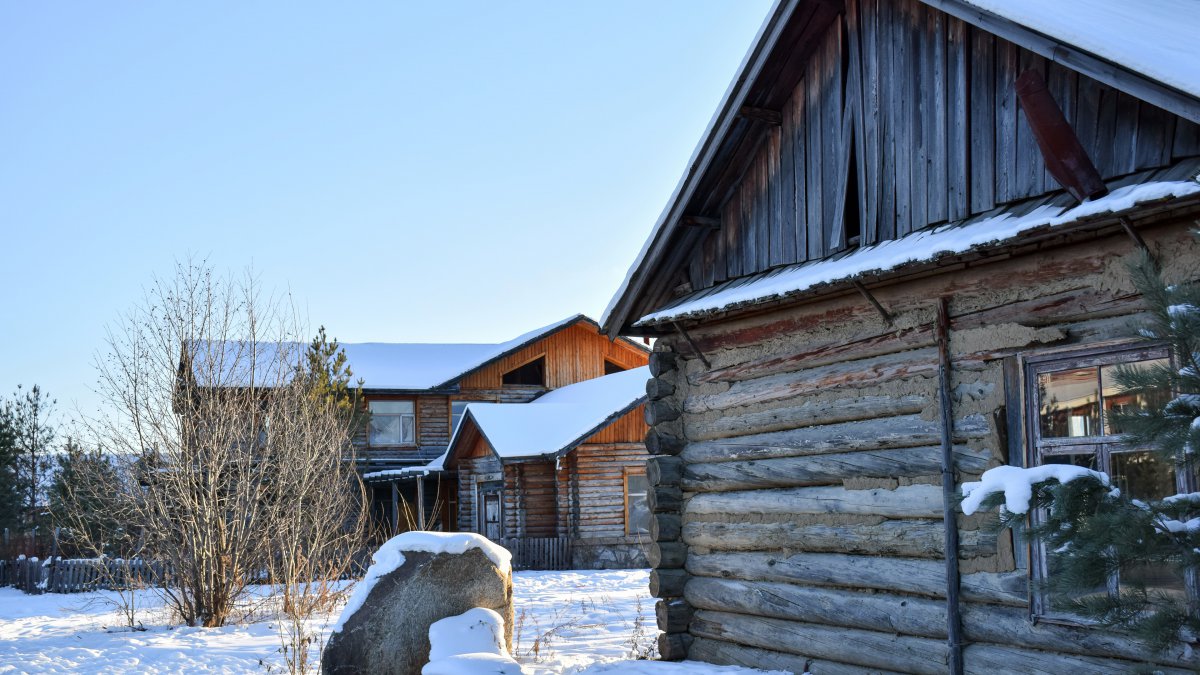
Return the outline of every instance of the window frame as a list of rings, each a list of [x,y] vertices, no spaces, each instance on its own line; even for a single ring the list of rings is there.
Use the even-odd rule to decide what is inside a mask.
[[[500,384],[502,389],[514,388],[537,389],[544,389],[548,387],[547,383],[549,379],[549,361],[545,352],[543,352],[521,362],[516,366],[507,369],[500,373]],[[512,384],[504,382],[505,377],[510,374],[532,364],[538,360],[542,360],[542,380],[540,384]]]
[[[651,488],[649,484],[645,466],[641,467],[625,467],[623,471],[623,500],[622,500],[624,527],[626,536],[641,536],[650,534],[650,521],[653,516],[648,503],[648,495]],[[630,495],[640,495],[646,506],[648,517],[645,531],[631,529],[630,508]],[[646,480],[646,487],[644,492],[630,492],[629,485],[631,476],[639,476]]]
[[[420,419],[418,402],[415,398],[407,397],[380,397],[367,400],[368,415],[367,428],[367,447],[374,448],[414,448],[419,446],[420,432]],[[371,425],[371,420],[376,414],[371,409],[372,403],[407,402],[412,404],[413,409],[411,415],[413,419],[413,442],[404,442],[402,438],[400,443],[375,443],[372,436]],[[403,418],[405,413],[390,413],[380,415],[389,417],[393,416]],[[401,434],[403,429],[403,424],[401,420]]]
[[[1037,376],[1045,373],[1096,367],[1099,376],[1102,367],[1165,358],[1174,364],[1175,358],[1167,344],[1126,343],[1024,356],[1022,360],[1022,385],[1024,393],[1024,424],[1025,450],[1023,459],[1027,467],[1041,466],[1045,457],[1096,454],[1096,469],[1112,476],[1112,455],[1145,452],[1137,449],[1120,449],[1125,439],[1123,434],[1105,435],[1107,423],[1104,419],[1104,382],[1098,379],[1098,395],[1097,402],[1101,423],[1101,435],[1042,439],[1041,399]],[[1047,592],[1039,592],[1032,584],[1030,590],[1030,613],[1033,620],[1078,626],[1095,625],[1094,621],[1081,616],[1052,609]],[[1030,540],[1030,574],[1032,582],[1047,579],[1049,564],[1045,543]],[[1186,472],[1176,470],[1175,475],[1175,488],[1180,494],[1196,490],[1197,479]],[[1196,574],[1188,574],[1185,580],[1186,592],[1192,600],[1198,597]],[[1118,592],[1119,580],[1114,576],[1108,583],[1110,593]],[[1044,516],[1039,512],[1031,512],[1028,517],[1031,523]]]

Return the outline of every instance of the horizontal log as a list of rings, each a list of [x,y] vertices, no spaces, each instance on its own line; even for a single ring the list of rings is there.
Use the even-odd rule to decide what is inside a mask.
[[[843,387],[865,387],[876,386],[895,380],[915,377],[930,378],[937,374],[938,358],[936,348],[926,348],[918,350],[886,355],[866,360],[831,364],[827,366],[777,374],[746,381],[735,382],[726,390],[719,393],[690,395],[683,402],[683,412],[695,414],[713,411],[722,411],[744,406],[770,403]],[[956,364],[957,369],[962,369],[962,364]]]
[[[683,501],[681,487],[660,485],[652,487],[647,491],[647,503],[652,512],[659,513],[676,513],[680,511]]]
[[[695,608],[735,612],[812,623],[932,638],[944,637],[946,629],[944,601],[880,592],[866,593],[835,589],[800,586],[784,583],[693,577],[686,585],[685,597]],[[1080,656],[1087,655],[1133,660],[1154,660],[1173,666],[1200,668],[1200,655],[1182,647],[1171,652],[1156,654],[1132,638],[1093,627],[1078,628],[1048,623],[1034,624],[1029,621],[1027,611],[1021,608],[967,603],[962,605],[963,634],[969,641],[1008,644]]]
[[[660,599],[656,602],[655,611],[658,629],[666,633],[677,633],[686,632],[694,611],[690,604],[679,598],[672,599]]]
[[[865,667],[925,675],[943,675],[947,670],[947,648],[942,640],[886,634],[873,631],[842,628],[708,610],[698,610],[692,620],[690,633],[698,638],[707,638],[778,651],[816,659],[822,659]]]
[[[679,661],[688,658],[688,650],[694,639],[692,636],[686,633],[661,633],[658,637],[658,649],[660,659],[666,661]]]
[[[753,647],[707,638],[696,638],[689,651],[689,659],[718,665],[737,666],[792,673],[801,673],[810,672],[825,675],[897,675],[895,671],[862,667],[830,661],[813,659],[772,650]]]
[[[676,513],[660,513],[656,514],[652,514],[650,522],[650,536],[652,540],[661,542],[678,540],[681,534],[681,516]]]
[[[645,443],[646,451],[652,455],[678,455],[684,449],[685,444],[684,440],[676,436],[668,434],[658,429],[651,428],[647,433],[645,439]]]
[[[653,377],[658,378],[664,374],[673,371],[677,368],[677,362],[676,355],[672,352],[654,352],[649,355],[648,363],[650,372]]]
[[[646,474],[648,483],[653,486],[668,485],[678,485],[683,475],[683,461],[677,456],[651,456],[646,463]]]
[[[836,399],[812,399],[790,405],[735,414],[695,416],[684,420],[685,436],[694,441],[700,441],[814,426],[920,413],[928,401],[922,395],[910,394],[898,396],[859,396]]]
[[[687,504],[684,513],[699,515],[722,514],[816,514],[825,513],[875,515],[893,518],[942,518],[942,492],[940,486],[926,485],[908,485],[891,490],[878,488],[861,490],[850,490],[839,487],[811,487],[696,494]]]
[[[651,568],[680,568],[684,567],[688,554],[687,546],[683,542],[677,541],[652,541],[646,545],[647,560]]]
[[[654,401],[663,399],[672,395],[675,391],[675,385],[671,382],[662,378],[652,378],[647,380],[646,385],[646,390],[649,400]]]
[[[790,522],[774,523],[732,523],[688,522],[682,531],[682,539],[687,545],[719,551],[776,551],[786,549],[797,549],[812,552],[824,552],[940,558],[943,554],[944,532],[942,522],[933,520],[885,520],[872,524],[829,525]],[[959,556],[965,558],[995,554],[997,550],[997,534],[991,531],[966,530],[960,532]]]
[[[1145,661],[1113,660],[1084,655],[1028,650],[1013,646],[989,644],[971,644],[964,648],[965,673],[969,675],[995,675],[999,673],[1020,673],[1024,675],[1061,675],[1065,673],[1092,673],[1100,675],[1113,675],[1138,672],[1171,675],[1194,674],[1195,670],[1173,668]]]
[[[668,401],[664,400],[658,401],[649,401],[644,406],[644,413],[646,424],[652,427],[668,422],[672,421],[680,417],[680,410],[674,405]]]
[[[720,552],[708,554],[692,554],[686,561],[687,570],[695,576],[739,579],[749,581],[769,581],[892,591],[938,597],[946,597],[945,565],[941,560],[855,555],[836,553],[795,553],[790,555],[762,552]],[[979,572],[962,575],[960,581],[961,594],[966,600],[1023,606],[1027,604],[1028,581],[1024,572],[999,573]]]
[[[697,463],[763,459],[866,450],[936,445],[940,443],[940,425],[937,421],[921,419],[919,415],[900,415],[838,424],[828,424],[715,440],[689,443],[680,454],[687,463]],[[980,415],[972,415],[956,421],[955,440],[960,442],[985,436],[990,432],[986,418]]]
[[[684,569],[654,569],[650,571],[649,582],[649,589],[652,596],[659,598],[674,598],[683,596],[685,587],[690,576]]]
[[[935,474],[941,471],[942,453],[941,447],[920,447],[781,458],[686,465],[681,484],[684,490],[711,492],[746,489],[777,488],[840,484],[846,478],[891,477],[908,477]],[[991,458],[987,450],[980,452],[958,445],[954,450],[957,469],[965,473],[982,474]]]

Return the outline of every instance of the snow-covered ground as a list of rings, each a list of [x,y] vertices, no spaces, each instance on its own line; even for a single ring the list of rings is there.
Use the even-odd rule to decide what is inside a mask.
[[[113,596],[106,592],[84,594],[28,596],[12,588],[0,588],[0,673],[285,673],[276,624],[268,619],[213,629],[172,626],[151,595],[142,599],[148,609],[141,619],[147,630],[133,633],[121,628],[123,620],[105,601]],[[630,661],[640,656],[653,656],[657,631],[645,571],[518,572],[514,576],[515,617],[514,654],[531,675],[559,673],[670,675],[718,673],[724,675],[759,673],[748,669]],[[336,613],[323,621],[322,632],[337,618]],[[251,620],[264,610],[249,607]]]

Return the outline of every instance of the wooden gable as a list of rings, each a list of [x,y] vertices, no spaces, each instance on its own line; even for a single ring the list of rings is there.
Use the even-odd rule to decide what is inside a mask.
[[[844,2],[780,2],[788,20],[776,27],[769,22],[756,48],[770,51],[761,57],[753,50],[729,100],[739,105],[702,145],[692,175],[686,176],[677,199],[663,216],[666,227],[626,289],[606,327],[611,334],[683,294],[781,266],[825,258],[1061,190],[1047,168],[1014,90],[1015,79],[1028,70],[1038,71],[1104,179],[1114,178],[1200,155],[1200,129],[1196,124],[918,0],[844,0]]]

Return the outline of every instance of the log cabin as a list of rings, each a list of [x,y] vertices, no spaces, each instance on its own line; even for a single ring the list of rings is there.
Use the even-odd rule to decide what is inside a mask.
[[[581,313],[498,344],[426,343],[355,343],[342,345],[355,378],[359,378],[370,422],[355,439],[360,467],[373,499],[373,515],[385,535],[412,529],[455,530],[459,503],[453,471],[427,470],[427,465],[444,455],[453,433],[470,402],[524,404],[558,388],[610,374],[643,367],[648,361],[648,348],[632,340],[611,341],[602,335],[596,322]]]
[[[517,567],[544,569],[588,569],[645,567],[650,514],[646,504],[646,466],[644,404],[648,370],[643,367],[564,386],[528,403],[470,403],[446,453],[431,469],[455,472],[458,483],[458,529],[483,534],[513,551]]]
[[[1172,355],[1131,335],[1146,310],[1125,267],[1140,249],[1149,251],[1172,282],[1200,276],[1200,248],[1190,231],[1200,213],[1200,73],[1193,64],[1200,9],[1195,4],[1011,0],[778,0],[768,16],[667,205],[601,321],[608,335],[656,336],[646,409],[652,574],[662,657],[810,673],[933,673],[1194,672],[1200,653],[1185,643],[1160,652],[1059,610],[1038,589],[1049,573],[1046,550],[996,527],[994,512],[965,517],[957,507],[957,488],[992,466],[1074,462],[1107,471],[1122,489],[1143,498],[1194,490],[1196,480],[1121,442],[1103,423],[1103,411],[1129,404],[1105,380],[1115,364],[1160,363]],[[1196,601],[1196,584],[1151,571],[1150,588]]]

